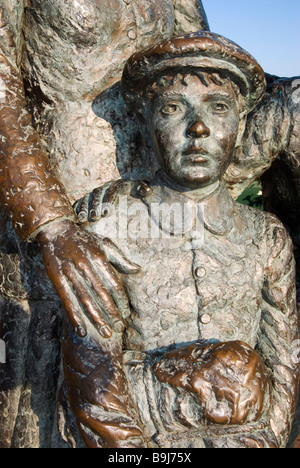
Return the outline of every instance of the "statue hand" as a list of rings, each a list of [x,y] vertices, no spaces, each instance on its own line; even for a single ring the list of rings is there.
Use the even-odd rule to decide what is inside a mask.
[[[127,296],[109,261],[120,271],[124,273],[137,273],[140,268],[126,260],[122,254],[110,240],[104,238],[100,249],[99,242],[94,236],[72,222],[67,220],[63,220],[48,224],[38,235],[37,239],[41,247],[46,271],[64,305],[72,326],[79,336],[86,336],[86,329],[82,316],[84,311],[104,337],[109,338],[112,334],[112,329],[119,333],[124,330],[124,319],[130,315],[130,310]]]
[[[198,396],[204,411],[204,417],[215,424],[241,424],[258,420],[264,409],[266,400],[269,395],[269,380],[265,367],[257,353],[245,343],[236,341],[225,343],[218,343],[210,345],[191,345],[166,354],[154,367],[154,372],[160,381],[189,390]]]
[[[87,194],[80,200],[75,204],[75,210],[78,216],[78,221],[80,224],[84,224],[88,222],[95,222],[99,221],[101,217],[106,216],[105,210],[106,212],[114,202],[120,191],[128,185],[132,185],[130,181],[122,180],[115,180],[117,181],[112,181],[100,187],[93,190],[93,192]]]

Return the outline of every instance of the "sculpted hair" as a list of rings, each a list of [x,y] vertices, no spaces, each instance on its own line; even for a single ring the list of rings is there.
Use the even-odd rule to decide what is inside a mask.
[[[232,89],[239,103],[240,109],[240,113],[244,113],[246,106],[246,102],[241,93],[240,87],[232,80],[230,76],[214,71],[198,71],[192,70],[185,73],[176,72],[176,71],[165,74],[159,77],[154,81],[146,85],[136,96],[131,109],[138,115],[143,115],[146,107],[159,91],[167,86],[172,86],[179,82],[187,87],[191,76],[197,76],[204,86],[209,87],[211,83],[220,86],[229,85]]]

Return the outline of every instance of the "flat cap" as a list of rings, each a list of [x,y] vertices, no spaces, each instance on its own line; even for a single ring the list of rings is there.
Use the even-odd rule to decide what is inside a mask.
[[[152,83],[166,72],[177,71],[182,73],[184,69],[203,71],[209,71],[229,74],[231,78],[239,86],[247,104],[248,113],[255,108],[264,95],[266,88],[265,74],[261,67],[251,55],[235,43],[217,34],[204,31],[200,31],[189,34],[177,36],[163,41],[143,51],[136,53],[130,57],[125,66],[121,83],[123,97],[128,106],[134,109],[137,103],[138,97],[149,83]]]

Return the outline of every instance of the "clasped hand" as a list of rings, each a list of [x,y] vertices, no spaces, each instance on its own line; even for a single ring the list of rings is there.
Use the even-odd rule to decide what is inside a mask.
[[[258,353],[244,342],[236,341],[224,343],[218,343],[207,345],[194,344],[165,354],[162,359],[154,365],[154,371],[157,377],[161,382],[170,384],[174,386],[183,388],[197,395],[203,409],[203,416],[208,420],[217,424],[243,424],[259,420],[267,404],[270,393],[270,384],[266,369]]]

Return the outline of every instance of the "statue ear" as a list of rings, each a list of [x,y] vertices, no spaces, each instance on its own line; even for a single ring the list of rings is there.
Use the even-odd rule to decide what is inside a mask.
[[[240,120],[238,134],[235,148],[240,148],[238,147],[242,146],[242,142],[245,131],[247,120],[247,114],[246,112],[242,112],[244,113],[240,114]]]

